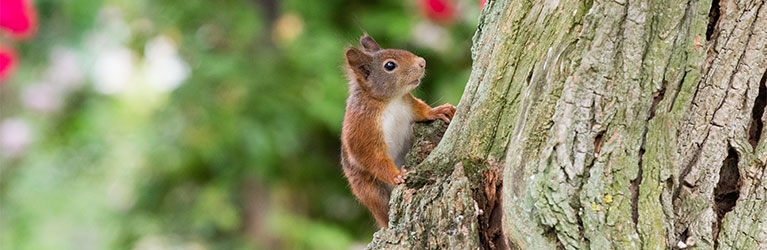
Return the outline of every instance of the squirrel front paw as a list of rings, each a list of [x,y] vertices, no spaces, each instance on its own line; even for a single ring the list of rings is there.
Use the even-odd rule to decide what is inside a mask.
[[[396,184],[400,184],[405,182],[404,175],[407,174],[407,170],[403,166],[399,174],[396,176],[395,177],[393,182]]]
[[[430,113],[429,119],[431,120],[440,119],[446,122],[446,123],[450,123],[450,122],[454,115],[456,111],[456,107],[450,104],[444,104],[437,107],[431,109],[429,113]]]

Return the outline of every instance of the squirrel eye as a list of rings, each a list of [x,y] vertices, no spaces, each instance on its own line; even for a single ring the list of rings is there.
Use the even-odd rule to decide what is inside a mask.
[[[386,71],[390,71],[394,70],[397,66],[397,64],[391,61],[389,61],[384,64],[384,68]]]

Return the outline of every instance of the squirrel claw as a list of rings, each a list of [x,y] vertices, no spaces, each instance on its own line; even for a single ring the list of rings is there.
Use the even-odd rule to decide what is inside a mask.
[[[449,125],[450,121],[450,120],[447,115],[443,114],[439,114],[438,117],[446,123],[448,123]]]
[[[396,178],[395,176],[394,183],[395,185],[398,184],[404,183],[403,177],[401,176],[397,176]]]
[[[401,184],[405,182],[404,175],[408,173],[404,166],[403,166],[399,175],[397,175],[394,179],[394,183],[397,184]]]

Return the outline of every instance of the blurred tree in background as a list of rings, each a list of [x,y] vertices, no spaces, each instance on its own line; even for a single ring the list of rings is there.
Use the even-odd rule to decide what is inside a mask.
[[[227,0],[223,1],[123,0],[36,0],[39,29],[35,37],[23,43],[10,43],[21,57],[16,71],[0,88],[0,249],[345,249],[366,244],[375,230],[375,222],[349,191],[338,162],[339,138],[347,88],[342,69],[344,47],[355,45],[364,28],[385,47],[407,49],[427,59],[427,76],[415,93],[431,104],[449,102],[456,105],[471,68],[469,49],[480,6],[479,1],[394,0],[376,1]]]

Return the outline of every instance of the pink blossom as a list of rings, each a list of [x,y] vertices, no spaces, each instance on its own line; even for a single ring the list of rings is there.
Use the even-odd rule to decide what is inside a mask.
[[[24,120],[20,118],[9,118],[0,122],[0,153],[4,156],[12,158],[23,154],[28,146],[32,141],[32,131],[28,123]]]

